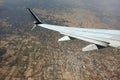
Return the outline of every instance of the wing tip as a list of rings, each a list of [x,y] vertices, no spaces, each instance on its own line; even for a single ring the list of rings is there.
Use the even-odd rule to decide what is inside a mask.
[[[36,21],[35,24],[43,24],[36,14],[29,8],[26,8],[32,15]]]

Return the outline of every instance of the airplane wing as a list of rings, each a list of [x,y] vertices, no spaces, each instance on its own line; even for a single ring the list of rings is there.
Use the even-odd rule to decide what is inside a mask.
[[[62,26],[47,24],[42,23],[41,21],[31,9],[27,8],[30,12],[34,18],[35,20],[34,24],[35,24],[33,28],[31,29],[33,29],[37,26],[38,26],[51,30],[56,31],[64,35],[66,35],[58,40],[59,41],[66,41],[74,39],[72,38],[79,39],[85,41],[92,43],[88,45],[81,50],[83,51],[87,51],[96,50],[107,47],[114,47],[119,49],[120,47],[120,30],[110,30],[100,29],[96,29],[80,28],[76,28],[72,27]]]

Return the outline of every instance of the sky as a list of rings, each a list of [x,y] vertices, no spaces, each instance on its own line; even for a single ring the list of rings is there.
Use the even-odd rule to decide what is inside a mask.
[[[93,13],[97,16],[101,18],[102,19],[107,22],[111,22],[110,20],[114,18],[114,21],[117,23],[113,23],[119,25],[120,17],[120,0],[5,0],[1,0],[2,2],[1,6],[0,7],[0,12],[1,10],[0,17],[2,18],[6,17],[10,17],[10,20],[8,21],[14,21],[14,19],[17,20],[14,18],[17,18],[19,22],[20,20],[22,25],[22,21],[24,21],[22,17],[23,16],[27,18],[23,18],[27,20],[30,19],[25,16],[27,14],[25,10],[25,8],[29,7],[33,9],[33,8],[49,10],[54,11],[52,10],[56,11],[60,9],[62,10],[67,9],[73,8],[82,9],[89,11]]]

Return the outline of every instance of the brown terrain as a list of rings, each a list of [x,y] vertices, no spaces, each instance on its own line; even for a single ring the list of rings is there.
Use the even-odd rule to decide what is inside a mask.
[[[27,24],[18,28],[14,28],[13,25],[6,21],[10,18],[5,18],[7,19],[0,19],[0,80],[120,80],[120,50],[112,48],[107,48],[95,51],[86,52],[82,52],[81,49],[89,43],[80,40],[76,40],[64,42],[58,42],[58,39],[64,36],[56,32],[44,29],[39,27],[30,32],[30,28],[34,25],[30,22]],[[115,29],[112,26],[107,24],[94,15],[96,14],[83,9],[81,9],[73,8],[55,11],[50,11],[34,8],[36,9],[32,9],[43,19],[43,22],[55,24],[59,25],[63,25],[79,27],[96,28],[104,28],[109,29],[107,28]]]

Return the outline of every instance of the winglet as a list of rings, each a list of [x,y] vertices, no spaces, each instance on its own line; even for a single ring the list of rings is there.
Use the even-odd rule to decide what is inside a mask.
[[[42,24],[41,20],[38,18],[38,17],[30,8],[26,8],[32,15],[36,21],[35,20],[34,24]]]

